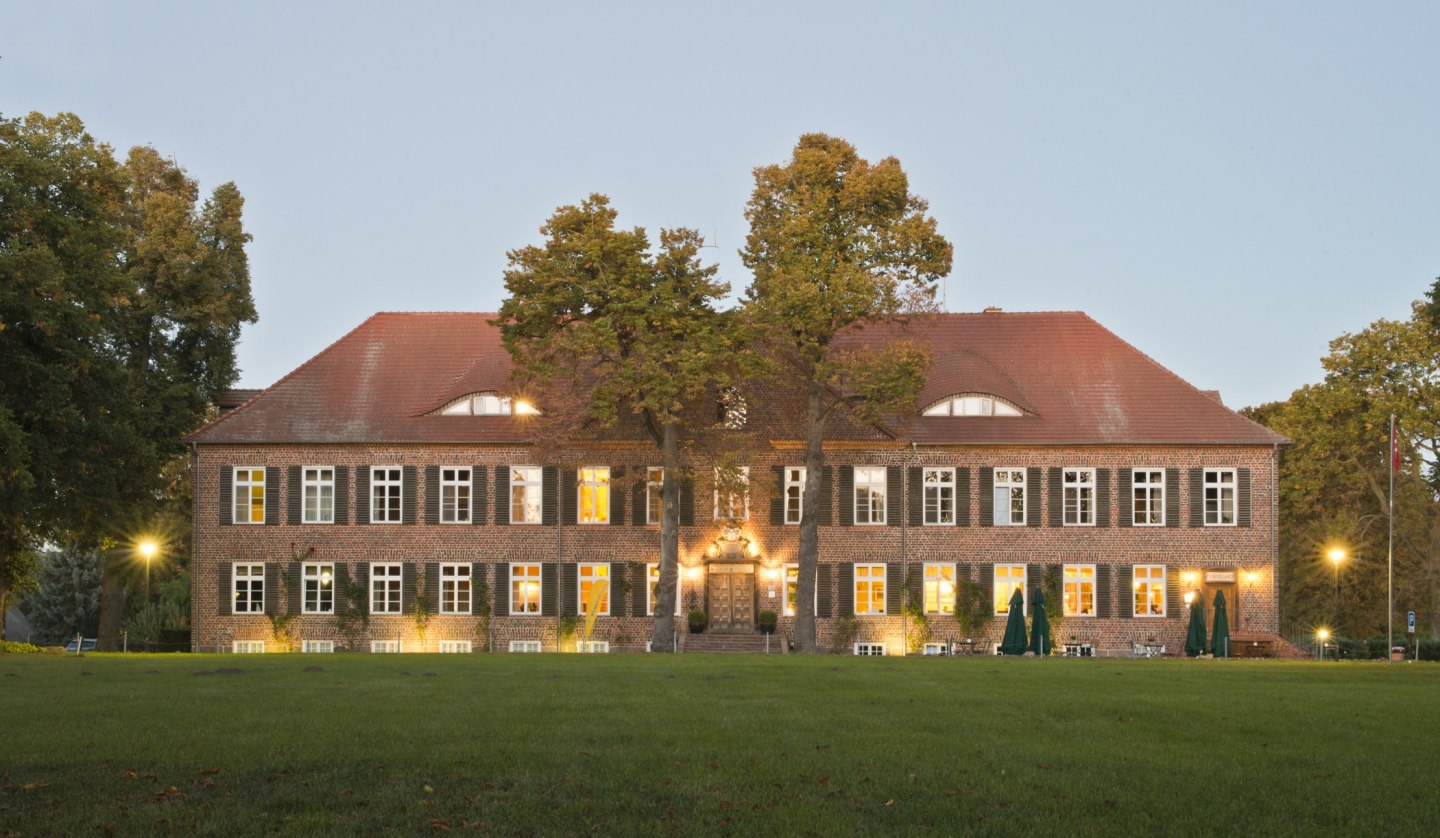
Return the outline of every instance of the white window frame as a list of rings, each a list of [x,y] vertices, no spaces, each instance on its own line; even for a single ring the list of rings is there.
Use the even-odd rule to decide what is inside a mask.
[[[334,653],[334,640],[307,639],[302,641],[301,653]]]
[[[742,514],[738,517],[731,514],[722,514],[722,500],[719,486],[720,470],[716,469],[715,473],[716,487],[714,491],[714,498],[715,520],[748,520],[750,515],[749,504],[749,466],[738,466],[736,470],[738,483],[746,489],[735,494],[727,493],[725,500],[726,513],[733,513],[737,505],[737,494],[741,495],[738,499]]]
[[[403,610],[403,567],[401,563],[394,562],[370,563],[369,572],[369,610],[372,615],[381,615],[400,614]],[[391,597],[393,587],[393,606]]]
[[[1007,616],[1009,612],[1009,601],[1013,595],[1013,591],[1017,588],[1021,591],[1022,601],[1022,615],[1028,616],[1028,566],[1024,564],[995,564],[993,570],[993,603],[996,616]],[[1011,576],[1017,568],[1019,572],[1017,581]],[[1002,579],[1002,568],[1007,572],[1006,578]]]
[[[1131,505],[1131,522],[1134,527],[1162,527],[1166,525],[1165,473],[1163,468],[1153,468],[1137,467],[1132,470],[1132,489],[1131,498],[1127,500]]]
[[[587,466],[577,469],[577,525],[601,525],[610,523],[610,513],[611,471],[609,467],[601,466]]]
[[[1063,515],[1062,522],[1064,526],[1096,526],[1097,479],[1096,469],[1092,467],[1064,467],[1062,471]]]
[[[782,576],[785,597],[782,606],[782,616],[792,617],[796,616],[796,606],[798,593],[798,563],[785,563],[782,569]],[[818,612],[818,597],[819,587],[817,583],[812,592],[812,614]],[[794,576],[792,580],[792,571]]]
[[[1204,525],[1208,527],[1237,527],[1238,481],[1236,468],[1206,468],[1203,472],[1203,483]],[[1223,520],[1225,511],[1224,502],[1227,493],[1230,501],[1228,521]],[[1212,514],[1211,493],[1213,488],[1215,492],[1215,507]],[[1228,482],[1221,479],[1228,476]],[[1212,483],[1212,475],[1215,479]]]
[[[887,656],[886,644],[882,642],[857,642],[854,645],[854,655],[859,656]]]
[[[510,604],[509,611],[510,615],[541,614],[543,607],[543,587],[544,571],[543,564],[538,562],[518,562],[509,564],[509,590]],[[522,586],[533,586],[533,603]],[[517,570],[524,572],[517,576]],[[533,569],[535,573],[531,574],[528,571]],[[517,601],[517,591],[520,595]],[[533,608],[528,607],[533,604]]]
[[[265,653],[265,640],[234,640],[232,643],[232,653],[237,654],[261,654]]]
[[[265,602],[265,565],[260,563],[233,563],[232,568],[232,614],[263,614]],[[257,591],[259,595],[256,603],[254,595]]]
[[[1135,565],[1132,569],[1133,588],[1130,598],[1130,605],[1134,617],[1151,619],[1166,618],[1168,608],[1168,599],[1166,565]],[[1148,603],[1158,593],[1159,613],[1153,613],[1147,607],[1143,613],[1136,606],[1143,596]],[[1147,572],[1142,579],[1142,569]]]
[[[403,653],[403,641],[396,639],[389,640],[372,640],[370,646],[370,650],[372,654],[396,654]]]
[[[335,594],[336,574],[334,562],[307,562],[302,564],[302,614],[335,614]],[[312,598],[312,583],[315,594]]]
[[[882,466],[855,466],[853,470],[853,493],[854,523],[858,526],[882,526],[887,524],[888,488],[888,480],[887,469]]]
[[[922,592],[922,605],[924,614],[954,615],[957,597],[956,572],[956,564],[952,562],[939,563],[928,562],[923,565]],[[947,598],[949,606],[946,610]],[[947,583],[949,590],[945,591]]]
[[[577,597],[576,614],[584,616],[587,598],[587,591],[596,582],[603,578],[607,582],[606,591],[596,616],[609,616],[611,599],[614,592],[610,583],[612,579],[610,563],[579,563],[577,571]]]
[[[472,565],[468,563],[441,563],[439,567],[440,591],[439,614],[469,614],[471,610],[471,602],[473,594]]]
[[[544,648],[541,640],[510,640],[507,650],[511,653],[542,653]]]
[[[663,512],[663,478],[664,470],[660,467],[647,467],[646,474],[646,525],[660,525]]]
[[[994,468],[992,475],[992,525],[997,526],[1025,526],[1028,516],[1028,503],[1030,495],[1028,482],[1027,469],[1018,467]],[[1012,502],[1015,488],[1020,490],[1021,507],[1019,519],[1015,521],[1012,516]],[[1005,515],[1002,520],[1002,509]]]
[[[922,471],[922,480],[923,526],[954,526],[957,504],[955,468],[951,467],[924,467]]]
[[[334,513],[335,493],[335,470],[333,466],[302,466],[302,524],[333,524],[335,519]]]
[[[451,654],[469,654],[473,652],[473,645],[471,640],[440,640],[438,649],[440,653]]]
[[[1097,570],[1095,564],[1065,564],[1062,571],[1062,602],[1063,616],[1089,619],[1097,616],[1098,600]],[[1088,613],[1084,609],[1085,595],[1088,589],[1090,607]],[[1075,604],[1072,608],[1072,592]]]
[[[591,641],[577,641],[576,646],[577,653],[588,654],[606,654],[610,652],[609,641],[602,640],[598,641],[593,640]]]
[[[799,525],[803,514],[803,497],[806,480],[806,467],[800,466],[785,466],[783,472],[784,476],[782,502],[783,506],[783,525]]]
[[[232,520],[235,524],[250,525],[264,525],[267,506],[271,501],[266,490],[266,468],[257,466],[235,466],[232,472]],[[259,497],[258,519],[255,515],[256,507],[254,498]],[[258,482],[254,477],[259,474]]]
[[[887,566],[882,563],[856,563],[853,568],[853,596],[854,612],[857,617],[883,616],[887,615]],[[865,608],[862,612],[862,588],[866,594],[863,600]]]
[[[654,616],[655,591],[658,584],[659,570],[659,563],[646,563],[647,585],[646,616]],[[678,566],[677,569],[674,614],[680,614],[681,599],[680,594],[681,587]]]
[[[474,499],[472,488],[472,468],[467,466],[440,466],[439,471],[439,523],[444,524],[469,524],[472,520]]]
[[[404,504],[404,469],[397,465],[371,466],[370,481],[370,524],[402,524]],[[393,506],[388,502],[393,500]]]
[[[543,470],[539,466],[516,465],[509,466],[507,483],[510,508],[510,523],[516,525],[539,525],[543,523]]]
[[[927,406],[922,412],[922,416],[948,416],[965,417],[988,416],[1019,416],[1023,414],[1018,408],[1007,401],[991,394],[972,393],[952,396]]]

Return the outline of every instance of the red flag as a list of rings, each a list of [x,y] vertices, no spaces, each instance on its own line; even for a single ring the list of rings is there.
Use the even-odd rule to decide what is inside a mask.
[[[1396,419],[1392,414],[1390,426],[1391,460],[1392,474],[1397,473],[1400,467],[1400,453],[1398,437],[1396,431]]]

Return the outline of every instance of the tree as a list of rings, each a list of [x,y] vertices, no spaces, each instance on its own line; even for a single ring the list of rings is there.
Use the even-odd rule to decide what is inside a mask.
[[[31,114],[23,119],[0,119],[0,358],[0,555],[0,604],[16,576],[17,559],[46,539],[74,541],[86,547],[127,537],[124,526],[149,519],[163,502],[165,464],[181,453],[180,436],[200,422],[210,401],[235,379],[234,344],[242,324],[254,321],[241,216],[243,201],[233,184],[223,184],[197,209],[198,187],[179,167],[148,148],[136,148],[121,165],[107,145],[94,141],[76,116]],[[121,616],[105,608],[101,642],[112,646]]]
[[[659,251],[652,255],[644,229],[616,230],[615,213],[604,195],[593,194],[579,206],[560,206],[541,230],[546,244],[511,251],[505,279],[509,297],[502,303],[496,323],[515,362],[516,387],[539,392],[551,433],[564,437],[588,422],[610,427],[626,415],[636,416],[659,451],[663,470],[659,577],[654,601],[674,602],[678,578],[678,548],[682,437],[703,412],[697,406],[728,384],[739,353],[722,316],[712,306],[729,288],[714,279],[716,268],[702,266],[697,255],[704,240],[692,229],[661,230]],[[668,649],[675,628],[672,609],[656,607],[652,649]]]
[[[38,575],[36,591],[26,598],[27,617],[42,639],[63,642],[77,634],[92,635],[97,624],[100,600],[101,557],[93,550],[70,544],[62,550],[45,553]]]
[[[926,213],[927,203],[909,192],[908,178],[894,157],[870,165],[848,142],[819,133],[802,136],[788,164],[758,167],[754,172],[756,185],[745,212],[751,228],[741,257],[754,276],[744,300],[744,311],[762,335],[782,374],[802,382],[806,390],[805,451],[806,482],[802,491],[795,640],[798,651],[817,652],[813,603],[818,555],[819,479],[824,461],[822,443],[828,418],[838,409],[854,410],[863,420],[909,411],[922,385],[929,354],[917,343],[896,339],[880,349],[846,347],[844,337],[865,326],[896,321],[903,313],[932,308],[935,283],[951,271],[952,249]]]

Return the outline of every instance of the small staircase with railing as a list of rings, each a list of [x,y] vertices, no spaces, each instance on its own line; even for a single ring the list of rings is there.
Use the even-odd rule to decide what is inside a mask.
[[[766,635],[754,631],[740,632],[711,631],[698,634],[690,634],[682,635],[682,652],[689,653],[765,654],[767,652]],[[779,654],[784,641],[782,637],[770,635],[769,652]]]

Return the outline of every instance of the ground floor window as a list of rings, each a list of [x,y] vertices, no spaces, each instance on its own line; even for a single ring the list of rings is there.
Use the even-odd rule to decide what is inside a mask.
[[[233,567],[233,614],[264,613],[264,564],[236,563]]]
[[[1095,616],[1096,572],[1094,565],[1066,565],[1064,569],[1063,584],[1064,616]]]
[[[927,563],[924,567],[924,614],[955,614],[955,565],[951,563]]]
[[[441,640],[439,643],[439,649],[440,653],[450,653],[467,654],[472,652],[472,642],[468,640]]]
[[[440,568],[440,613],[445,614],[468,614],[471,609],[471,564],[442,564]]]
[[[400,640],[377,640],[371,642],[371,653],[400,653],[402,650],[402,644]]]
[[[860,656],[884,656],[886,653],[886,646],[882,643],[873,643],[859,642],[855,644],[855,655]]]
[[[510,614],[540,613],[541,609],[540,597],[541,593],[542,565],[538,564],[514,564],[510,566]]]
[[[334,612],[334,565],[327,563],[308,563],[303,566],[303,593],[302,612],[309,614],[328,614]]]
[[[1133,585],[1134,591],[1134,614],[1138,617],[1166,617],[1165,565],[1136,565],[1134,569]]]
[[[994,599],[995,615],[1008,615],[1011,598],[1016,590],[1020,590],[1023,606],[1026,595],[1026,568],[1025,564],[1001,565],[997,564],[994,568]]]
[[[860,616],[869,616],[884,615],[886,611],[886,566],[882,564],[856,564],[854,568],[854,587],[855,615]]]
[[[608,563],[579,564],[579,586],[578,613],[584,615],[592,612],[592,597],[593,599],[593,613],[604,616],[609,614],[609,593],[610,567]]]
[[[647,616],[654,615],[655,611],[656,590],[659,583],[660,567],[658,563],[651,563],[647,565],[648,584],[647,589],[646,612]],[[677,566],[675,589],[675,600],[673,613],[678,614],[680,610],[680,580]]]
[[[305,640],[302,644],[302,653],[334,653],[334,642],[331,640]]]

